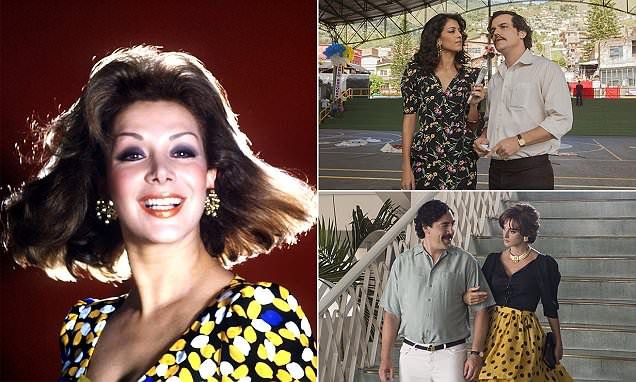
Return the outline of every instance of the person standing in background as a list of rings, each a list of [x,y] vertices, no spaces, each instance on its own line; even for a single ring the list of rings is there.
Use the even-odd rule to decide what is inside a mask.
[[[582,106],[583,104],[583,86],[579,80],[575,88],[575,94],[576,100],[575,104],[578,106]]]

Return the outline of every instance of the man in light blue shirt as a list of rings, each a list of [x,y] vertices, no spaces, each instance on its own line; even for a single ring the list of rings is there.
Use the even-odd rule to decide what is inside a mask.
[[[478,262],[472,255],[450,244],[454,234],[454,214],[445,203],[434,199],[424,204],[420,209],[415,220],[417,234],[422,241],[413,248],[399,255],[392,266],[388,282],[380,303],[385,310],[383,318],[381,363],[379,372],[381,381],[388,381],[392,379],[394,368],[391,361],[391,349],[398,334],[404,338],[400,354],[400,381],[461,382],[476,379],[482,364],[484,344],[488,327],[487,307],[495,304]],[[466,340],[470,335],[468,308],[462,298],[465,291],[476,286],[489,294],[485,302],[471,306],[476,318],[471,351],[467,358]]]

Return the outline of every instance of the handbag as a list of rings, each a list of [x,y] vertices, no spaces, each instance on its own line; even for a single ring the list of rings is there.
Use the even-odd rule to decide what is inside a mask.
[[[545,341],[543,351],[543,360],[549,369],[554,369],[556,365],[556,359],[554,353],[555,347],[556,345],[554,335],[551,331],[546,334]]]

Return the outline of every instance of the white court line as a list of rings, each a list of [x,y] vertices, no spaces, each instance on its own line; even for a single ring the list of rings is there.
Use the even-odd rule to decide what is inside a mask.
[[[591,139],[601,147],[604,149],[613,156],[620,161],[622,161],[622,159],[615,154],[595,139]]]
[[[555,180],[562,179],[587,180],[601,180],[624,181],[636,181],[636,178],[612,177],[592,177],[570,176],[555,176]],[[319,168],[320,171],[338,171],[345,172],[343,171],[356,172],[365,172],[388,173],[401,173],[401,170],[377,169],[362,169],[340,168]],[[477,176],[488,176],[488,173],[478,173]]]
[[[619,189],[632,190],[636,189],[636,187],[625,186],[605,185],[575,185],[555,184],[555,188],[566,189],[594,189],[611,190],[615,190]],[[319,176],[319,179],[349,180],[371,180],[386,181],[397,182],[401,180],[400,178],[386,178],[364,177],[357,177],[335,176]],[[479,182],[478,180],[477,184],[485,185],[489,184],[486,182]]]
[[[362,152],[340,151],[333,151],[319,150],[319,154],[332,154],[345,155],[349,154],[354,155],[365,155],[386,154],[401,155],[401,153],[397,153],[375,152]],[[574,161],[599,162],[615,162],[615,159],[598,159],[582,158],[563,156],[554,156],[549,159],[553,160]],[[620,159],[621,162],[636,162],[636,159]],[[597,151],[603,151],[601,148]],[[371,146],[370,145],[365,146]]]

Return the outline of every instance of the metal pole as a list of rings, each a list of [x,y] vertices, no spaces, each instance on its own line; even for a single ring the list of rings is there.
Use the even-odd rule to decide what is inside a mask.
[[[492,58],[488,55],[487,61],[488,71],[488,80],[490,80],[492,76]],[[490,20],[492,14],[491,7],[491,0],[488,0],[488,20]],[[492,38],[490,30],[487,31],[488,41],[487,46],[491,45],[492,43]]]
[[[333,60],[332,62],[332,80],[333,78],[332,85],[332,98],[329,106],[330,108],[329,112],[331,113],[332,105],[333,102],[336,102],[337,97],[336,92],[337,71],[335,65],[333,65]],[[334,34],[332,34],[332,44],[335,44],[337,41],[337,36],[334,32]]]

